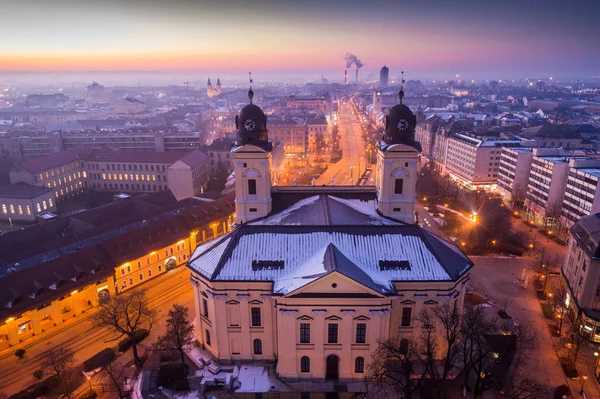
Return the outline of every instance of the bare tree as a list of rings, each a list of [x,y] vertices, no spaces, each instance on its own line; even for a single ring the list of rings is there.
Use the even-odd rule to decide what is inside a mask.
[[[138,354],[137,349],[136,333],[144,328],[151,329],[154,313],[149,307],[147,299],[143,291],[133,291],[117,296],[113,296],[107,301],[100,303],[100,309],[94,316],[96,324],[101,327],[107,327],[113,330],[118,336],[113,341],[125,336],[131,339],[134,361],[137,366],[141,368],[141,361]]]
[[[411,342],[407,340],[388,340],[379,343],[377,348],[374,353],[367,374],[367,380],[369,387],[377,393],[381,394],[385,397],[392,397],[400,395],[408,399],[418,390],[425,376],[426,370],[421,373],[420,378],[411,379],[411,375],[414,371],[414,364],[418,359],[417,346],[415,342]]]
[[[442,329],[441,333],[446,347],[446,352],[443,361],[443,369],[441,379],[444,380],[448,379],[449,374],[455,366],[455,359],[458,353],[458,348],[461,331],[461,315],[457,308],[447,302],[442,305],[435,308],[433,312]]]
[[[43,364],[45,368],[49,368],[51,374],[55,375],[58,381],[58,386],[62,394],[69,398],[72,391],[75,387],[73,356],[71,349],[64,347],[58,347],[45,353],[45,359]]]
[[[121,381],[123,378],[125,369],[123,364],[118,361],[103,364],[101,367],[102,371],[102,379],[107,381],[113,385],[117,390],[119,394],[119,398],[124,397],[122,388],[121,387]]]
[[[438,374],[435,365],[435,355],[438,349],[438,343],[436,334],[434,332],[435,327],[434,322],[434,315],[429,310],[424,310],[417,319],[421,324],[421,335],[417,343],[418,344],[417,351],[417,357],[419,360],[423,369],[423,376],[428,376],[432,380],[438,380]]]
[[[174,304],[172,309],[169,310],[169,317],[167,320],[167,330],[165,335],[159,336],[154,345],[156,349],[166,351],[171,350],[175,350],[179,352],[182,366],[185,367],[185,350],[189,349],[194,344],[194,336],[193,332],[194,328],[188,317],[189,311],[187,307],[175,304]]]

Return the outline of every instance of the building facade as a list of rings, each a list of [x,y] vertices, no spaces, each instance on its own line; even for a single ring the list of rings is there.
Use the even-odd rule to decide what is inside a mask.
[[[515,205],[519,206],[523,205],[527,195],[530,171],[533,154],[532,150],[527,148],[520,148],[516,147],[512,148],[505,147],[501,149],[500,162],[498,168],[498,177],[496,189],[502,196],[504,200]]]
[[[12,185],[8,185],[0,186],[0,219],[24,222],[34,222],[39,214],[46,212],[56,212],[56,198],[52,189],[45,187],[39,187],[20,182]]]
[[[594,159],[579,161],[574,160],[570,162],[570,170],[569,170],[561,214],[561,223],[563,227],[568,229],[581,218],[593,214],[600,212],[600,188],[598,183],[600,179],[600,160]]]
[[[593,214],[582,218],[571,227],[566,256],[562,269],[563,289],[560,306],[565,309],[569,318],[577,325],[577,329],[581,335],[594,342],[600,342],[600,260],[600,214]]]
[[[414,190],[419,144],[414,141],[415,117],[406,106],[399,104],[387,115],[386,132],[379,148],[379,174],[386,175],[377,182],[378,190],[368,187],[270,187],[270,149],[266,118],[259,108],[250,104],[242,109],[238,117],[238,141],[233,150],[236,176],[236,219],[239,225],[228,234],[195,250],[187,266],[191,269],[196,311],[196,335],[199,342],[212,356],[216,363],[251,362],[276,362],[277,377],[290,380],[363,380],[378,342],[398,338],[403,346],[422,332],[418,316],[423,309],[446,303],[462,310],[468,271],[474,265],[459,249],[415,225],[403,222],[414,220]]]

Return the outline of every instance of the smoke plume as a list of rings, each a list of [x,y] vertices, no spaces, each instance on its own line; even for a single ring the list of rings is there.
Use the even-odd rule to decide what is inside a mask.
[[[346,53],[345,58],[346,64],[346,68],[350,68],[353,64],[355,65],[357,69],[361,68],[364,64],[358,59],[356,55],[350,53]]]

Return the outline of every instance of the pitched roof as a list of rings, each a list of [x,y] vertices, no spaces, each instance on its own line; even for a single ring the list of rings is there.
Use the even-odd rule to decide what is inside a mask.
[[[33,174],[42,172],[54,168],[58,167],[77,160],[84,160],[91,150],[84,148],[79,148],[77,149],[72,149],[49,155],[37,157],[30,160],[17,163],[22,167]]]
[[[195,150],[188,153],[178,160],[182,162],[189,166],[193,169],[198,167],[203,164],[208,162],[208,155],[197,150]]]
[[[7,198],[23,198],[27,199],[34,198],[38,196],[52,191],[52,189],[47,187],[41,187],[33,186],[23,182],[19,182],[14,184],[8,185],[0,185],[0,197]]]
[[[149,163],[167,163],[171,164],[182,158],[184,156],[181,152],[173,151],[162,152],[150,151],[126,151],[120,150],[114,151],[102,149],[103,150],[92,150],[87,157],[87,162],[92,162],[96,161],[101,162],[126,162]]]

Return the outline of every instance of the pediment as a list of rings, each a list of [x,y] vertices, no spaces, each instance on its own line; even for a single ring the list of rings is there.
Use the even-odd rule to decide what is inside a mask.
[[[384,297],[384,295],[350,278],[338,271],[332,271],[301,287],[287,294],[286,297],[301,296],[311,296],[316,297],[337,296],[360,297]]]

